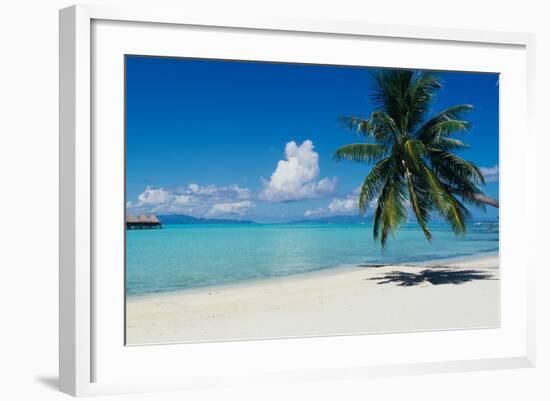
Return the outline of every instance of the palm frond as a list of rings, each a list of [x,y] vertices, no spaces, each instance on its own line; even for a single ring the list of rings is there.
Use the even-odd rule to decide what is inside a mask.
[[[450,200],[450,206],[445,217],[447,221],[451,226],[455,234],[460,235],[464,235],[466,232],[466,220],[471,217],[471,214],[465,206],[455,197],[452,194],[448,193],[448,196]]]
[[[411,173],[408,171],[406,172],[410,204],[418,222],[427,240],[431,242],[432,236],[427,226],[430,220],[430,213],[431,209],[428,202],[426,200],[427,195],[424,189],[415,184],[414,179]]]
[[[403,145],[406,162],[408,168],[414,170],[412,171],[417,171],[420,166],[423,158],[426,153],[426,148],[424,144],[420,141],[415,139],[408,139]]]
[[[383,111],[391,117],[395,123],[401,135],[406,135],[410,112],[405,97],[414,76],[413,70],[382,70],[373,74],[374,83],[371,94],[371,99],[377,108]]]
[[[465,208],[463,204],[459,201],[448,191],[446,186],[442,183],[440,181],[437,176],[425,163],[422,169],[423,176],[422,178],[429,188],[429,195],[433,202],[434,207],[449,224],[455,234],[460,235],[464,234],[466,231],[466,226],[465,221],[470,215],[469,211]]]
[[[396,135],[398,130],[396,125],[392,118],[383,111],[373,111],[368,119],[364,119],[353,116],[341,116],[338,120],[339,124],[349,129],[356,131],[359,135],[373,138],[379,143],[388,143],[396,138]]]
[[[482,211],[486,211],[486,205],[495,200],[486,197],[482,191],[477,188],[473,190],[464,190],[463,187],[450,187],[450,186],[446,189],[452,194],[460,197],[464,203],[468,205],[476,208]]]
[[[359,199],[359,208],[361,213],[365,214],[369,203],[375,199],[388,177],[394,173],[392,167],[393,162],[392,158],[388,157],[379,161],[371,170],[361,185]]]
[[[431,149],[428,153],[428,158],[436,173],[448,181],[465,182],[465,181],[470,183],[473,188],[480,184],[485,184],[485,179],[479,168],[475,164],[447,151]]]
[[[471,125],[466,121],[461,119],[462,115],[467,112],[472,110],[473,106],[465,104],[453,106],[437,114],[431,118],[419,128],[414,136],[419,139],[427,142],[430,138],[442,133],[445,135],[458,131],[468,129]]]
[[[447,120],[436,123],[428,129],[419,133],[417,137],[421,140],[427,144],[435,143],[446,138],[455,133],[461,132],[465,132],[469,129],[471,124],[468,122],[460,120]]]
[[[376,161],[388,153],[387,148],[384,146],[376,144],[360,143],[355,144],[346,145],[336,150],[336,151],[333,157],[337,162],[343,159],[363,163],[368,163]]]
[[[415,74],[407,92],[405,98],[409,111],[409,117],[407,127],[409,132],[419,125],[425,115],[429,110],[430,106],[434,99],[436,93],[442,86],[440,78],[437,74],[429,72],[419,72]]]
[[[398,228],[405,222],[407,217],[405,197],[405,187],[401,176],[394,175],[386,180],[378,198],[373,223],[373,230],[374,238],[377,239],[380,237],[381,246],[385,247],[389,235],[394,235]]]
[[[459,150],[464,149],[468,149],[469,145],[466,144],[460,140],[453,138],[440,136],[439,138],[435,138],[429,142],[429,146],[434,149],[450,152],[451,151]]]
[[[368,134],[367,125],[368,124],[367,119],[355,116],[340,116],[337,120],[339,125],[351,130],[355,130],[358,134],[364,135]]]
[[[403,145],[404,151],[402,163],[405,170],[405,175],[407,182],[409,197],[412,209],[423,232],[426,238],[431,242],[432,236],[428,229],[427,224],[429,222],[431,206],[427,195],[425,185],[418,185],[423,182],[416,178],[418,170],[424,166],[423,157],[426,153],[426,148],[421,141],[414,139],[409,139]]]

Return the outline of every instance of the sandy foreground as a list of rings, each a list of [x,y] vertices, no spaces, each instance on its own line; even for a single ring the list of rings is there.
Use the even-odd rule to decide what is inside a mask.
[[[306,336],[464,328],[498,327],[500,314],[498,255],[491,255],[457,261],[434,261],[420,265],[404,265],[339,268],[324,272],[262,281],[239,285],[129,298],[127,302],[127,345],[135,344]]]

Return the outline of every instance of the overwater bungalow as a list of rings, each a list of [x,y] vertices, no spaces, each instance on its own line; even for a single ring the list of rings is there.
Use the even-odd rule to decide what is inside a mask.
[[[126,215],[126,229],[130,230],[137,229],[158,229],[162,228],[162,225],[158,218],[154,215],[141,215],[137,216],[131,215]]]

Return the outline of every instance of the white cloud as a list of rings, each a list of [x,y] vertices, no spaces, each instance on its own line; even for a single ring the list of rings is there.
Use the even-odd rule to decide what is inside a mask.
[[[325,178],[318,180],[320,174],[318,153],[314,151],[314,146],[311,140],[307,140],[298,146],[295,141],[288,142],[285,147],[285,160],[280,160],[269,181],[264,182],[264,187],[259,196],[260,199],[270,202],[282,202],[302,200],[322,197],[334,192],[336,184],[336,178]]]
[[[359,200],[357,196],[349,196],[343,199],[337,197],[331,201],[328,206],[328,210],[333,214],[357,214],[359,209],[358,208]]]
[[[307,217],[316,217],[326,215],[326,210],[322,208],[317,208],[319,209],[309,209],[304,212],[304,216]]]
[[[185,194],[191,194],[196,196],[211,197],[229,197],[233,199],[248,199],[251,197],[251,193],[249,189],[245,188],[235,185],[220,187],[213,185],[201,186],[197,184],[191,183],[186,188],[178,190]]]
[[[359,214],[359,208],[358,204],[359,200],[354,190],[353,194],[349,194],[343,198],[335,198],[330,202],[326,208],[309,209],[304,212],[304,216],[307,217],[333,216],[336,215],[355,215]]]
[[[147,186],[145,190],[138,197],[138,201],[143,205],[156,205],[164,203],[170,198],[170,193],[164,190],[163,188],[155,189],[149,186]]]
[[[195,199],[193,196],[189,195],[173,195],[173,202],[175,205],[188,206],[193,205]]]
[[[480,170],[485,179],[486,183],[490,183],[499,181],[499,166],[497,163],[495,166],[491,167],[480,167]]]
[[[176,189],[156,188],[149,186],[137,197],[137,202],[127,202],[128,211],[135,214],[144,213],[167,214],[186,214],[198,217],[213,216],[220,217],[241,216],[254,209],[255,205],[250,199],[252,194],[249,189],[236,185],[219,187],[214,185],[201,186],[193,183],[185,187]]]
[[[244,201],[225,203],[220,203],[214,204],[210,210],[207,215],[212,217],[229,216],[242,216],[248,214],[255,206],[254,202],[246,200],[248,201]]]

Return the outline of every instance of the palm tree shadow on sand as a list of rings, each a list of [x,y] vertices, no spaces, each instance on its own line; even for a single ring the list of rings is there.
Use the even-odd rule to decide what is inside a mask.
[[[417,273],[413,273],[397,271],[390,272],[382,276],[371,278],[367,280],[377,280],[379,284],[386,284],[393,283],[399,286],[413,286],[428,282],[434,285],[447,284],[453,284],[457,285],[476,280],[497,280],[492,274],[478,271],[479,270],[451,270],[433,269],[425,269]]]

